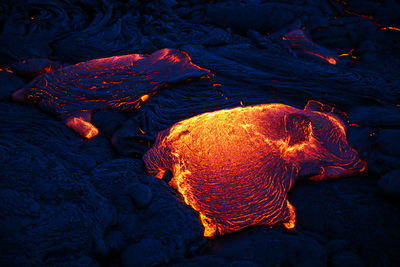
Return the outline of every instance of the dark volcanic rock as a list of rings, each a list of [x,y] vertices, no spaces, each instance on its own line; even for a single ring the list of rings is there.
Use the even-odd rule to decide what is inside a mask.
[[[382,127],[396,127],[400,126],[400,107],[390,106],[386,107],[382,106],[360,106],[352,109],[349,113],[349,119],[351,123],[355,123],[363,126]]]
[[[400,198],[400,170],[394,170],[386,174],[378,181],[378,185],[381,191],[391,197],[395,197]]]
[[[126,194],[130,197],[135,205],[139,208],[143,208],[147,207],[150,203],[152,199],[152,195],[151,191],[148,186],[145,185],[140,183],[132,183],[128,185],[127,185],[124,190]]]
[[[26,106],[19,104],[2,102],[0,105],[0,136],[6,139],[11,143],[15,141],[28,143],[39,147],[47,153],[55,155],[60,160],[67,163],[72,170],[82,173],[91,169],[100,163],[109,160],[113,157],[111,147],[108,141],[100,137],[96,137],[86,141],[81,138],[56,119],[31,106]],[[16,153],[15,157],[19,157]]]
[[[376,140],[378,147],[379,150],[388,155],[393,156],[400,157],[400,130],[398,129],[382,129],[384,130],[380,130],[377,134]],[[400,159],[399,157],[399,161],[400,163]]]
[[[110,138],[115,132],[122,124],[127,118],[126,114],[121,113],[117,111],[109,110],[101,110],[92,115],[93,116],[92,121],[94,125],[96,125],[98,129],[102,134],[108,138]]]
[[[203,237],[203,227],[197,213],[184,203],[180,195],[176,192],[163,181],[157,178],[149,176],[142,176],[138,179],[150,188],[153,198],[149,206],[137,213],[139,224],[137,230],[139,237],[147,238],[153,238],[160,241],[164,247],[169,259],[181,259],[188,248],[201,242]]]
[[[33,58],[11,64],[8,68],[14,73],[19,76],[27,78],[33,78],[42,74],[53,71],[62,67],[62,64],[58,62],[45,58]]]
[[[13,74],[5,71],[0,71],[0,100],[2,100],[9,99],[13,93],[24,85],[24,83],[20,78]]]
[[[331,266],[334,267],[352,267],[357,266],[361,267],[365,265],[359,256],[354,253],[350,251],[345,251],[337,253],[331,257]]]
[[[112,17],[113,7],[108,3],[103,5],[104,13],[98,13],[96,20],[92,22],[89,26],[81,31],[73,33],[62,39],[54,42],[53,47],[58,56],[65,61],[72,62],[112,56],[121,54],[132,53],[148,53],[154,51],[155,48],[147,37],[142,35],[137,25],[139,18],[130,14],[124,16],[115,21]]]
[[[327,255],[324,247],[312,238],[299,232],[287,233],[283,233],[275,230],[271,230],[266,227],[248,229],[222,238],[211,241],[207,249],[207,253],[216,256],[224,258],[227,262],[236,261],[245,261],[254,262],[263,266],[326,266],[327,262]]]
[[[239,32],[245,32],[250,29],[253,29],[265,33],[277,30],[287,26],[300,16],[301,13],[305,13],[310,10],[302,6],[278,3],[252,4],[240,4],[239,1],[235,3],[230,2],[208,5],[206,19],[210,22],[224,28],[231,28]]]
[[[162,244],[164,250],[162,259],[169,260],[182,257],[189,246],[202,240],[203,230],[197,214],[183,202],[177,193],[161,180],[153,177],[143,175],[143,166],[140,160],[128,158],[122,158],[106,162],[96,167],[88,178],[100,194],[104,196],[114,204],[118,213],[118,221],[113,230],[106,234],[105,242],[111,253],[119,253],[130,243],[134,243],[133,247],[140,247],[139,254],[133,255],[142,255],[141,259],[137,259],[138,264],[150,263],[151,259],[143,255],[151,252],[142,251],[148,248],[146,241],[143,246],[135,244],[142,239],[153,238],[157,244]],[[136,256],[123,256],[123,261],[133,262]],[[133,249],[129,249],[124,255],[131,255]]]
[[[400,213],[399,206],[380,198],[376,192],[376,180],[364,177],[357,178],[348,178],[316,183],[308,182],[300,183],[295,186],[289,195],[289,199],[296,208],[297,221],[295,226],[300,230],[309,230],[331,240],[338,239],[347,240],[352,248],[367,266],[375,266],[380,265],[395,266],[399,264],[399,258],[400,248],[396,240],[399,240],[400,236],[398,229],[398,225],[400,225]]]
[[[150,238],[145,238],[139,242],[128,247],[123,253],[121,257],[122,262],[122,266],[127,266],[125,267],[134,266],[154,266],[164,264],[168,261],[167,253],[164,245],[158,240]]]
[[[96,142],[97,151],[92,151],[87,147],[88,143],[84,142],[70,130],[53,118],[34,108],[16,104],[6,103],[0,103],[1,167],[2,171],[1,192],[1,242],[0,246],[2,250],[0,262],[4,265],[34,265],[41,264],[54,265],[64,262],[76,262],[79,257],[92,256],[96,249],[94,244],[100,243],[108,226],[114,224],[116,220],[114,207],[85,179],[84,172],[104,160],[110,157],[109,144]],[[21,254],[21,248],[26,252]]]
[[[106,228],[116,221],[115,212],[109,202],[97,193],[92,185],[73,172],[67,163],[59,160],[57,156],[36,145],[32,145],[23,141],[9,140],[3,138],[1,142],[2,157],[1,162],[2,175],[0,201],[1,252],[0,262],[5,266],[16,265],[37,265],[41,264],[52,265],[84,256],[92,255],[95,241],[102,239]]]
[[[119,211],[129,212],[132,208],[130,199],[123,193],[126,186],[131,183],[135,184],[139,183],[138,178],[141,174],[142,164],[140,160],[128,158],[120,158],[99,165],[91,171],[91,175],[88,180],[92,183],[99,193],[108,199],[111,200]]]

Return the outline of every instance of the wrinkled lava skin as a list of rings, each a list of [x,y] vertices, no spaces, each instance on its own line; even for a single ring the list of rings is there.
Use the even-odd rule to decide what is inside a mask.
[[[41,109],[54,113],[64,120],[67,125],[86,138],[90,138],[97,135],[98,131],[90,122],[92,113],[99,109],[131,110],[137,108],[152,95],[166,85],[181,82],[191,78],[196,78],[209,74],[208,70],[203,69],[192,63],[189,57],[186,53],[173,49],[166,48],[155,52],[150,55],[133,54],[92,60],[61,68],[41,75],[32,80],[28,85],[14,93],[12,97],[15,101],[37,103]]]
[[[184,120],[159,133],[155,144],[143,157],[148,173],[161,179],[167,170],[172,171],[173,177],[169,183],[183,195],[185,202],[198,211],[205,229],[204,235],[226,234],[253,225],[266,225],[271,226],[282,224],[289,229],[295,226],[295,214],[293,206],[287,201],[287,194],[294,182],[303,178],[322,180],[346,176],[360,172],[365,168],[365,163],[360,159],[358,153],[347,143],[345,124],[333,113],[331,108],[315,101],[310,101],[303,110],[282,104],[266,104],[222,110],[203,114]]]

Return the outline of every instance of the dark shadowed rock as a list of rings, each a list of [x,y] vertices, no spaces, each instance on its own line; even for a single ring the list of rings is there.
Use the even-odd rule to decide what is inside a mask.
[[[57,264],[57,266],[64,267],[76,266],[77,267],[99,267],[101,266],[97,261],[92,258],[87,256],[83,256],[83,257],[77,259],[73,259],[69,261],[64,261]]]
[[[150,203],[152,199],[152,195],[151,191],[148,186],[145,185],[140,183],[130,183],[132,184],[128,184],[125,188],[124,191],[132,200],[135,205],[139,208],[143,208],[147,207]]]
[[[391,197],[393,197],[400,198],[400,169],[396,170],[391,171],[383,176],[378,182],[379,189],[385,194]]]
[[[94,185],[98,192],[108,199],[111,200],[119,211],[127,212],[131,212],[133,207],[132,206],[129,197],[124,194],[124,189],[127,185],[132,183],[135,184],[139,183],[138,178],[141,174],[142,163],[140,160],[128,158],[119,158],[99,165],[91,171],[91,175],[89,178],[90,182]]]
[[[117,230],[109,232],[108,232],[105,237],[104,240],[111,254],[120,252],[125,247],[126,247],[125,239],[122,232]]]
[[[314,239],[300,232],[285,233],[263,227],[257,227],[244,230],[228,236],[211,241],[207,250],[208,254],[224,258],[228,261],[248,261],[257,263],[263,266],[325,266],[327,261],[326,249]]]
[[[92,123],[96,125],[100,132],[101,133],[108,138],[110,138],[114,133],[122,124],[127,118],[126,114],[121,113],[117,111],[109,110],[101,110],[93,114]]]
[[[94,21],[86,28],[81,31],[72,33],[65,38],[56,41],[53,45],[55,51],[64,61],[75,62],[83,59],[84,60],[117,55],[123,53],[148,53],[154,51],[155,48],[147,37],[142,35],[137,26],[140,17],[128,14],[114,21],[112,17],[113,7],[109,3],[105,2],[102,6],[104,10],[98,13],[98,19],[101,21]]]
[[[60,63],[55,61],[53,61],[47,58],[31,58],[33,59],[28,59],[14,63],[8,66],[8,67],[12,72],[21,77],[28,78],[33,78],[42,74],[53,71],[62,67],[64,66]]]
[[[348,178],[316,183],[308,182],[300,183],[294,187],[292,191],[289,195],[289,199],[296,208],[296,228],[298,229],[311,231],[331,240],[335,240],[339,239],[346,240],[353,251],[362,258],[363,262],[370,266],[383,265],[395,266],[399,264],[399,259],[396,255],[400,254],[400,248],[396,240],[400,240],[400,233],[397,228],[400,223],[400,211],[398,205],[387,201],[379,197],[376,191],[376,180],[365,177]]]
[[[166,248],[164,246],[160,241],[152,238],[145,238],[139,242],[128,247],[123,253],[121,257],[122,265],[127,267],[134,266],[154,266],[162,264],[165,264],[168,260]]]
[[[167,254],[170,259],[177,259],[182,258],[187,249],[191,246],[197,244],[202,241],[204,230],[197,213],[188,206],[184,202],[180,195],[176,192],[163,181],[157,178],[149,176],[143,176],[138,179],[150,188],[153,196],[151,203],[147,208],[143,209],[138,212],[138,225],[137,232],[139,236],[153,238],[159,240],[165,247]]]
[[[12,93],[21,88],[24,84],[23,80],[11,73],[4,71],[0,71],[0,99],[3,100],[8,99],[11,97]]]
[[[0,145],[2,152],[1,166],[3,177],[1,182],[0,207],[1,226],[0,237],[1,256],[0,261],[4,266],[14,265],[36,265],[40,264],[53,265],[76,258],[96,254],[96,240],[101,243],[106,228],[116,221],[115,211],[108,201],[98,194],[92,185],[73,172],[66,162],[60,161],[58,157],[37,146],[21,141],[10,141],[3,138]],[[21,255],[21,249],[25,252]]]
[[[100,140],[91,139],[92,142],[86,142],[60,122],[53,117],[31,106],[27,106],[19,104],[2,102],[0,105],[0,125],[3,125],[0,129],[0,135],[10,140],[11,144],[15,140],[24,141],[33,145],[38,146],[49,154],[57,156],[59,160],[66,162],[75,171],[82,173],[91,169],[101,162],[112,159],[111,147],[108,141],[103,138]]]
[[[400,107],[390,106],[385,107],[383,106],[360,106],[352,109],[349,113],[349,119],[351,123],[359,124],[363,126],[382,127],[391,127],[400,126]]]
[[[334,267],[352,267],[357,266],[361,267],[365,266],[365,265],[359,256],[354,253],[350,251],[343,251],[333,255],[331,259],[331,266]]]
[[[124,123],[123,126],[114,133],[111,139],[111,143],[118,153],[124,156],[132,156],[143,155],[150,147],[150,142],[154,142],[154,137],[150,136],[143,131],[139,126],[136,118],[132,118]]]
[[[387,155],[400,157],[400,130],[396,129],[382,129],[384,130],[380,130],[377,134],[376,141],[377,141],[378,149]],[[400,159],[399,157],[399,161],[400,163]]]
[[[259,4],[255,3],[243,4],[239,2],[233,3],[230,1],[226,3],[219,3],[211,5],[208,5],[206,19],[209,22],[224,28],[231,28],[239,32],[245,32],[250,29],[253,29],[265,33],[274,31],[283,28],[295,20],[302,12],[306,13],[311,10],[298,5],[294,5],[278,3],[271,3]]]
[[[96,167],[88,178],[97,190],[114,204],[118,213],[118,222],[114,229],[117,233],[111,234],[113,231],[106,235],[105,241],[111,253],[117,253],[126,247],[127,243],[136,242],[143,238],[154,238],[163,244],[168,259],[182,258],[189,245],[198,242],[202,239],[203,230],[197,215],[193,210],[189,208],[173,190],[161,180],[153,177],[143,175],[142,163],[140,160],[128,158],[122,158],[106,162]]]
[[[226,259],[222,257],[211,255],[213,256],[207,255],[209,256],[200,256],[186,259],[185,261],[180,262],[172,264],[172,266],[177,267],[186,267],[209,266],[234,267],[259,267],[266,266],[265,264],[261,264],[254,261],[246,260],[234,260]]]
[[[368,171],[375,174],[382,175],[394,169],[399,169],[400,165],[399,157],[395,157],[387,155],[375,150],[373,150],[369,152],[365,158],[367,161],[368,167]]]

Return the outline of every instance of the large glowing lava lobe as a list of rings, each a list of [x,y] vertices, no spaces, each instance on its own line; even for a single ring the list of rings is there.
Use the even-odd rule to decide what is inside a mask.
[[[358,154],[347,142],[345,126],[339,118],[319,102],[312,101],[302,110],[282,104],[267,104],[223,110],[202,114],[180,122],[159,134],[155,144],[143,157],[147,171],[154,176],[161,178],[167,170],[172,171],[173,177],[169,183],[183,195],[185,202],[198,212],[205,228],[204,236],[229,233],[251,225],[266,225],[271,226],[282,224],[289,228],[293,228],[295,224],[295,214],[293,206],[287,201],[287,193],[295,181],[304,178],[320,180],[347,176],[361,171],[365,166]]]
[[[56,114],[64,120],[67,125],[86,138],[90,138],[98,134],[96,127],[90,123],[92,112],[101,109],[131,110],[138,107],[158,90],[168,84],[184,81],[190,78],[197,78],[208,74],[209,72],[192,63],[187,53],[172,49],[162,49],[150,55],[133,54],[92,60],[80,63],[49,72],[37,77],[25,87],[13,93],[13,99],[17,101],[25,101],[37,103],[42,109]]]
[[[334,52],[315,43],[308,37],[305,31],[299,29],[286,33],[282,38],[288,41],[293,49],[298,53],[304,53],[311,56],[322,59],[326,61],[331,64],[336,65],[338,58]]]

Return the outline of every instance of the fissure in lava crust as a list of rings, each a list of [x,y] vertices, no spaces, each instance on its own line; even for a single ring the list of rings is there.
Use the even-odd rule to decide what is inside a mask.
[[[331,179],[346,176],[360,172],[365,168],[365,163],[360,159],[358,154],[347,142],[345,125],[329,108],[316,101],[310,101],[303,110],[282,104],[266,104],[222,110],[203,114],[184,120],[159,133],[155,144],[143,157],[148,172],[161,179],[166,171],[172,171],[173,177],[169,183],[183,195],[185,202],[198,212],[205,229],[204,236],[229,233],[253,225],[265,225],[272,226],[283,224],[287,228],[293,228],[295,224],[295,208],[287,201],[287,194],[295,181],[304,178],[315,180]]]

